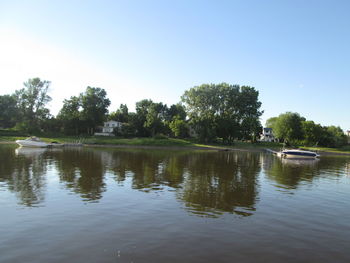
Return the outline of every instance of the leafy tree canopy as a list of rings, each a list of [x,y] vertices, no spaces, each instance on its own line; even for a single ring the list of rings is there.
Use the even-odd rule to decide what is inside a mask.
[[[254,135],[259,134],[261,130],[261,126],[259,118],[262,114],[261,108],[261,103],[258,99],[259,92],[252,87],[246,86],[232,85],[225,83],[219,84],[205,84],[191,88],[190,90],[185,91],[184,95],[181,97],[191,124],[199,135],[202,140],[206,141],[210,141],[216,138],[217,136],[223,138],[224,141],[231,142],[236,138],[241,139],[253,139]]]
[[[10,128],[14,127],[19,116],[19,111],[17,107],[17,101],[16,96],[12,95],[2,95],[4,96],[0,96],[0,127],[5,128]]]
[[[87,127],[90,131],[89,133],[93,134],[93,130],[97,125],[101,125],[105,119],[108,112],[108,108],[110,104],[110,100],[107,98],[107,94],[105,90],[100,88],[92,87],[88,86],[85,92],[80,94],[80,98],[82,110],[82,119],[84,120]]]
[[[50,116],[49,108],[46,108],[47,103],[51,101],[51,98],[48,94],[48,90],[50,85],[50,81],[42,80],[39,78],[33,78],[24,83],[24,88],[16,91],[15,94],[17,102],[17,105],[22,123],[24,123],[23,127],[26,127],[27,130],[35,130],[40,128],[40,123]]]

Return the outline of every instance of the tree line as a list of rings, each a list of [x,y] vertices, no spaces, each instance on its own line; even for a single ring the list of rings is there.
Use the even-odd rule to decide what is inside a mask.
[[[110,113],[108,109],[111,103],[105,90],[101,88],[88,86],[85,91],[64,100],[63,105],[57,116],[53,116],[46,105],[53,99],[48,95],[51,82],[37,78],[32,78],[25,82],[22,89],[17,90],[12,94],[0,96],[0,128],[10,128],[28,133],[49,132],[61,133],[67,135],[93,135],[105,120],[114,120],[123,123],[122,128],[114,130],[117,136],[128,137],[150,137],[161,136],[184,138],[192,134],[203,142],[222,142],[226,144],[232,144],[234,140],[248,140],[253,142],[257,141],[262,131],[260,117],[263,113],[259,99],[259,92],[253,87],[248,86],[232,85],[227,83],[211,84],[203,84],[186,90],[178,103],[168,106],[161,102],[155,102],[150,99],[146,99],[136,102],[135,112],[130,112],[126,104],[122,104]],[[345,144],[346,138],[342,130],[334,126],[324,127],[311,121],[307,121],[297,113],[288,112],[277,117],[271,118],[267,121],[267,127],[273,128],[275,135],[283,142],[293,143],[298,142],[306,145],[339,146]]]
[[[67,135],[94,134],[97,127],[107,120],[115,120],[123,123],[122,128],[115,131],[117,135],[127,137],[147,137],[161,135],[176,137],[187,137],[191,131],[202,141],[211,142],[219,139],[230,144],[235,139],[255,140],[262,129],[259,119],[262,113],[260,109],[261,103],[258,99],[259,92],[254,88],[246,86],[232,85],[226,83],[216,84],[205,84],[191,88],[184,93],[179,103],[168,106],[161,102],[155,102],[150,99],[146,99],[136,102],[136,112],[129,112],[127,105],[121,104],[119,108],[109,113],[108,108],[111,103],[104,89],[88,86],[85,91],[75,96],[65,99],[62,107],[56,117],[52,115],[46,105],[53,99],[47,94],[51,82],[34,78],[24,82],[24,87],[13,94],[0,96],[0,126],[4,128],[12,128],[30,133],[41,131],[59,131]]]
[[[266,121],[266,127],[272,128],[275,136],[282,142],[288,145],[289,144],[311,146],[340,147],[347,144],[348,139],[344,132],[340,127],[332,126],[323,126],[305,118],[301,116],[297,113],[290,112],[286,112],[276,117],[272,117]]]

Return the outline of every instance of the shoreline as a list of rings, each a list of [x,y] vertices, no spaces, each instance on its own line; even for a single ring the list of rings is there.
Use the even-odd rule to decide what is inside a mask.
[[[123,149],[121,148],[132,149],[151,149],[158,150],[156,149],[169,150],[195,150],[218,151],[232,151],[255,152],[266,152],[266,148],[253,147],[245,148],[236,148],[220,146],[209,146],[211,145],[205,146],[206,145],[200,146],[195,145],[191,146],[173,146],[151,145],[139,145],[117,144],[83,144],[82,147],[87,147],[94,148],[92,147],[101,148],[118,148]],[[350,152],[348,153],[343,152],[323,151],[316,151],[322,156],[350,156]],[[16,142],[12,141],[0,141],[0,144],[16,144]]]
[[[206,150],[211,151],[209,150],[216,151],[236,151],[257,152],[263,152],[266,150],[262,148],[253,148],[249,149],[241,148],[232,148],[216,146],[175,146],[147,145],[143,145],[111,144],[83,144],[84,147],[111,148],[119,148],[140,149],[156,149],[177,150]]]

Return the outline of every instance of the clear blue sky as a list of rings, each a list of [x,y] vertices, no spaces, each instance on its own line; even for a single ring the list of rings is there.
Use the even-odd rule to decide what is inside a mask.
[[[114,110],[122,103],[127,103],[132,110],[136,101],[146,98],[170,104],[178,102],[185,89],[204,83],[227,83],[253,86],[259,90],[264,114],[261,121],[287,111],[293,111],[324,125],[338,125],[345,129],[350,129],[348,104],[350,97],[350,1],[295,0],[255,1],[151,1],[85,1],[38,1],[0,1],[0,94],[6,94],[22,87],[22,83],[30,77],[38,77],[52,81],[51,92],[53,99],[50,106],[54,114],[61,108],[63,99],[80,93],[89,85],[105,88],[112,103],[110,110]]]

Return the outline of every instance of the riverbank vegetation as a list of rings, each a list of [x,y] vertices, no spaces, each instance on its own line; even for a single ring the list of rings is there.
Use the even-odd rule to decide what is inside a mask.
[[[235,141],[231,146],[225,145],[221,142],[213,143],[201,143],[197,140],[192,138],[181,139],[177,138],[146,137],[136,138],[109,137],[99,136],[68,136],[56,134],[39,133],[37,134],[44,142],[74,143],[82,143],[86,145],[124,146],[136,146],[165,147],[174,148],[172,147],[191,148],[202,148],[222,150],[234,149],[260,151],[264,150],[267,148],[272,149],[277,151],[282,149],[284,147],[283,143],[273,142],[260,142],[254,143],[243,141]],[[350,145],[345,145],[337,148],[323,147],[311,147],[300,145],[296,147],[300,147],[306,150],[310,150],[319,152],[341,154],[350,154]],[[30,135],[28,134],[12,131],[9,136],[9,130],[0,130],[0,143],[13,143],[19,139],[24,139]]]
[[[56,134],[39,133],[40,139],[46,142],[73,143],[80,143],[92,146],[96,145],[101,146],[101,145],[112,146],[147,146],[166,147],[203,148],[223,150],[233,149],[260,150],[267,148],[275,149],[278,150],[282,148],[282,144],[278,143],[262,142],[252,144],[251,142],[235,141],[232,146],[224,145],[220,142],[212,143],[202,143],[197,140],[199,139],[191,138],[186,138],[186,139],[162,137],[157,136],[153,137],[128,138],[118,137],[92,136],[67,136]],[[0,142],[7,143],[15,142],[17,140],[26,138],[26,136],[15,135],[13,132],[11,136],[0,130]]]
[[[303,146],[342,147],[347,144],[347,138],[339,127],[331,126],[326,127],[307,120],[296,113],[284,113],[267,121],[267,127],[271,127],[279,142],[275,144],[258,143],[262,128],[260,121],[262,103],[259,100],[259,93],[254,87],[234,85],[225,83],[215,84],[204,84],[187,89],[177,103],[169,106],[161,102],[155,102],[150,99],[146,99],[136,102],[135,112],[130,112],[126,104],[121,104],[119,108],[109,112],[110,101],[105,90],[101,88],[88,86],[85,91],[64,100],[58,115],[53,117],[46,105],[53,99],[48,95],[50,82],[36,77],[25,82],[22,89],[17,90],[14,94],[0,95],[0,135],[2,140],[35,135],[51,140],[69,142],[82,140],[89,144],[162,145],[184,146],[203,145],[222,145],[226,147],[232,145],[243,148],[247,148],[247,142],[252,143],[251,147],[256,148],[268,146],[272,148],[281,147],[283,143],[291,145]],[[100,129],[104,122],[109,120],[113,120],[122,123],[121,127],[113,129],[115,137],[103,137],[93,136]]]
[[[348,138],[340,127],[332,126],[324,126],[315,123],[299,115],[298,113],[287,112],[279,115],[278,117],[274,117],[267,120],[266,126],[273,129],[274,135],[282,142],[288,145],[295,145],[333,148],[346,146],[348,143]]]

